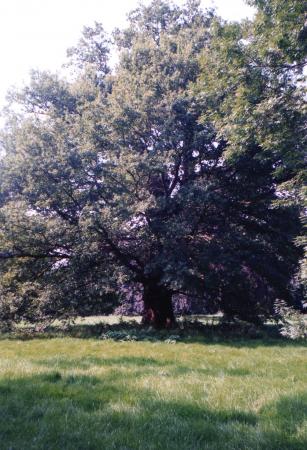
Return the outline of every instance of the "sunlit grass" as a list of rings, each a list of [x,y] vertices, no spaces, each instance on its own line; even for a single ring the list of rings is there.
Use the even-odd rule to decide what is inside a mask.
[[[306,351],[303,345],[274,341],[270,343],[256,340],[213,343],[118,342],[94,339],[54,338],[56,339],[12,340],[0,340],[0,450],[37,449],[41,450],[112,449],[194,450],[201,449],[306,449],[307,437]]]

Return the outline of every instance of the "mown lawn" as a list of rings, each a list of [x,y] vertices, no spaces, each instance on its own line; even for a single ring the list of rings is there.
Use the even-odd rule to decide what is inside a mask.
[[[153,342],[118,342],[107,340],[64,338],[23,340],[7,339],[0,340],[0,450],[37,449],[41,450],[130,449],[178,450],[217,449],[307,449],[307,371],[306,350],[302,344],[273,341],[249,340],[244,341],[179,343]]]

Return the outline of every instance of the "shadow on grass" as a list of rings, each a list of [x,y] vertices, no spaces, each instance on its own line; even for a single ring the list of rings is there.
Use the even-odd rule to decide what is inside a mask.
[[[170,330],[156,330],[150,327],[144,327],[135,321],[110,324],[105,323],[97,324],[73,324],[65,329],[58,327],[48,327],[42,332],[36,332],[32,329],[20,329],[13,332],[0,335],[0,339],[22,340],[43,339],[48,339],[62,337],[68,337],[84,339],[108,339],[116,341],[133,341],[160,342],[162,341],[174,343],[178,342],[185,343],[216,344],[237,347],[237,348],[244,347],[255,348],[262,346],[292,347],[306,345],[307,340],[298,340],[294,341],[280,336],[276,326],[272,324],[267,324],[257,328],[253,325],[243,324],[205,324],[198,321],[186,323],[183,327]]]
[[[120,378],[123,376],[119,369],[125,370],[125,378],[130,376],[126,370],[131,367],[135,369],[134,374],[141,376],[154,374],[156,370],[166,372],[169,376],[176,377],[192,373],[207,376],[230,376],[239,377],[253,375],[253,372],[245,368],[212,367],[204,368],[196,368],[183,365],[174,360],[165,360],[133,356],[124,356],[113,358],[102,358],[90,356],[79,358],[70,358],[66,357],[60,357],[37,360],[33,358],[32,364],[49,369],[66,370],[75,370],[73,369],[89,370],[95,367],[100,367],[113,368],[115,374],[120,374]]]
[[[160,361],[153,358],[138,357],[126,356],[128,357],[123,356],[114,358],[102,358],[91,356],[80,358],[75,358],[71,359],[66,357],[59,357],[40,360],[32,360],[32,363],[35,364],[51,368],[56,366],[57,368],[65,370],[70,369],[79,368],[83,370],[87,370],[94,366],[99,367],[117,367],[123,364],[126,368],[130,366],[135,367],[163,367],[172,366],[176,363],[168,360]]]
[[[41,375],[11,380],[7,379],[0,382],[0,448],[17,450],[30,449],[92,450],[111,449],[160,450],[247,449],[297,450],[307,448],[299,430],[307,416],[307,397],[283,397],[276,403],[268,405],[257,415],[249,412],[237,410],[214,410],[201,406],[195,402],[182,400],[170,401],[163,401],[150,390],[134,388],[126,384],[126,378],[109,376],[100,378],[88,376],[64,376],[59,372],[52,372]]]

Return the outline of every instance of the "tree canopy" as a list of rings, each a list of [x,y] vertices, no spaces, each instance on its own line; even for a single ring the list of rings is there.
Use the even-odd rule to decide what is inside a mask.
[[[30,85],[12,95],[11,101],[19,107],[11,109],[1,138],[4,155],[0,162],[0,317],[39,319],[96,310],[110,312],[121,286],[137,284],[143,287],[144,321],[162,327],[174,324],[172,297],[175,293],[198,296],[205,307],[256,322],[272,314],[275,299],[281,298],[290,303],[298,302],[299,283],[297,278],[301,249],[294,241],[301,234],[302,190],[304,147],[302,69],[305,54],[303,12],[299,2],[268,1],[253,1],[259,9],[254,21],[229,24],[216,17],[213,11],[202,11],[197,0],[190,0],[182,8],[160,0],[131,12],[127,29],[114,31],[113,41],[120,57],[116,68],[111,70],[108,60],[111,42],[100,24],[85,28],[79,44],[68,52],[69,66],[75,73],[68,80],[47,72],[33,72]]]

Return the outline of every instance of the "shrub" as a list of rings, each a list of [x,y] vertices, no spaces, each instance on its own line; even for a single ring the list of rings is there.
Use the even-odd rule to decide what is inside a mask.
[[[302,339],[307,337],[307,321],[305,315],[300,312],[292,307],[288,306],[285,301],[281,300],[277,300],[275,304],[275,311],[277,318],[281,335],[291,339]]]

